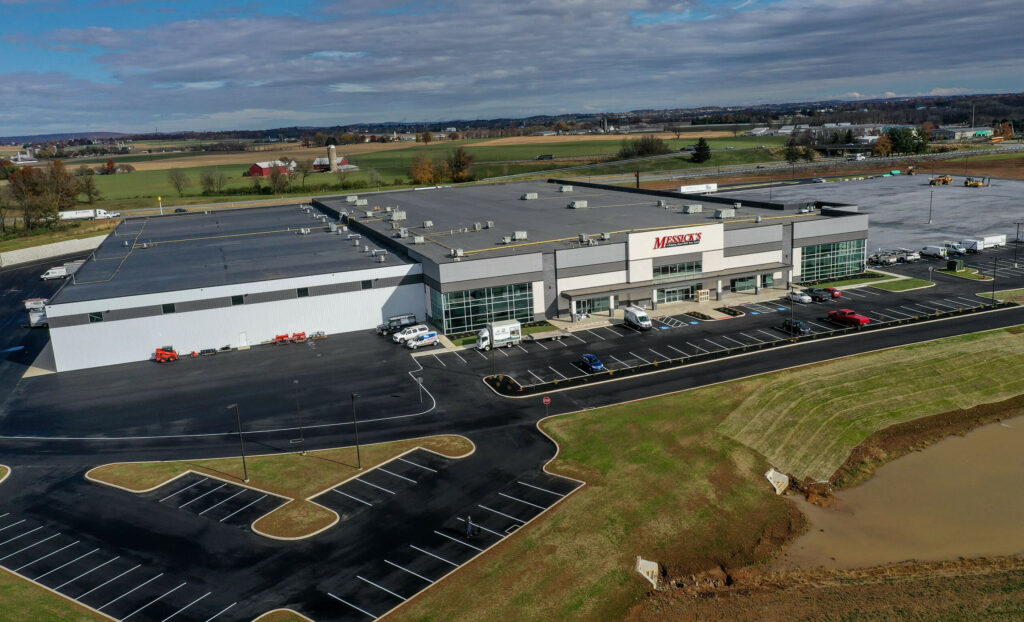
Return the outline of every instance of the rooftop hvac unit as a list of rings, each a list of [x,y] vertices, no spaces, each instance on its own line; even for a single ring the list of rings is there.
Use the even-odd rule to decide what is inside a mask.
[[[306,235],[310,234],[310,229],[308,228],[300,228],[297,233],[300,235]]]
[[[406,220],[406,212],[403,210],[397,210],[397,209],[392,212],[390,217],[392,221],[401,221]]]
[[[734,202],[733,205],[734,209],[740,209],[742,206],[743,205],[739,202]]]
[[[494,221],[492,221],[488,220],[487,222],[486,220],[485,228],[489,229],[493,229],[495,225]]]
[[[371,251],[371,256],[385,255],[389,254],[387,250],[385,249],[374,249],[372,250]]]
[[[502,237],[501,242],[503,244],[510,244],[512,241],[512,236],[507,236],[507,235]]]
[[[573,186],[569,185],[563,185],[559,187],[559,192],[567,193],[569,192],[573,192]]]
[[[723,208],[715,210],[714,217],[719,219],[730,218],[735,217],[735,209],[729,208]]]
[[[521,200],[535,200],[539,198],[538,193],[534,192],[526,192],[521,195]]]
[[[578,234],[579,243],[584,244],[589,243],[590,239],[590,236],[586,233],[582,233]]]
[[[347,239],[353,240],[357,240],[361,238],[361,234],[355,233],[352,233],[348,234]]]
[[[335,233],[338,231],[338,227],[336,223],[332,222],[328,224],[329,231],[333,233]]]
[[[350,195],[345,197],[345,201],[350,204],[354,203],[358,200],[358,196],[356,195]]]
[[[515,231],[513,235],[513,239],[519,241],[528,239],[527,231]]]
[[[473,225],[473,230],[475,231],[479,231],[483,229],[482,223],[476,221]]]
[[[668,206],[666,201],[660,198],[657,202],[657,207],[662,208],[667,208]]]
[[[390,213],[394,210],[393,209],[391,206],[387,206],[386,205],[385,210],[388,213]]]
[[[370,249],[367,244],[363,246],[363,251],[364,253],[368,253],[370,250]]]
[[[367,210],[368,211],[364,211],[364,217],[367,218],[372,218],[374,215],[373,211]]]
[[[702,213],[703,209],[702,204],[689,204],[683,206],[681,213],[686,214],[693,214]]]
[[[424,220],[422,226],[422,228],[427,229],[432,228],[434,224],[432,220]]]
[[[409,236],[409,232],[408,228],[399,228],[398,237],[401,238],[408,238]]]
[[[607,232],[605,232],[601,234],[601,239],[605,241],[609,240],[611,236],[611,233]]]
[[[567,204],[567,208],[574,209],[588,208],[588,202],[585,200],[576,200],[571,202]]]
[[[360,245],[360,241],[359,239],[355,239],[351,242],[353,242],[353,246],[354,246],[358,248]]]
[[[356,199],[354,203],[357,206],[364,206],[368,205],[368,203],[367,199]]]
[[[453,248],[455,249],[451,249],[450,254],[451,257],[457,257],[455,258],[463,257],[463,249],[459,248]]]
[[[760,223],[762,222],[762,218],[759,214],[755,219],[755,223]]]
[[[412,240],[412,243],[416,245],[420,245],[425,243],[425,237],[423,236],[414,236]]]
[[[380,263],[384,263],[386,261],[386,257],[384,255],[380,255],[376,257],[376,262]]]

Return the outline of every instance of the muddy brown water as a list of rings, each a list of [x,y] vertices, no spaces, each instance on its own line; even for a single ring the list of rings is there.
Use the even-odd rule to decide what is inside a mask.
[[[797,538],[775,563],[776,569],[809,568],[857,568],[913,559],[923,561],[1024,553],[1024,416],[976,429],[965,436],[948,438],[922,451],[909,454],[879,468],[867,483],[838,493],[836,504],[824,509],[795,497],[810,523],[807,533]]]

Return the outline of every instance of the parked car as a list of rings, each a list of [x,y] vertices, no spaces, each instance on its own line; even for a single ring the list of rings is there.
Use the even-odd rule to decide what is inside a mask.
[[[827,287],[823,290],[829,292],[832,298],[841,298],[843,294],[842,291],[834,287]]]
[[[410,339],[406,341],[406,347],[410,349],[416,349],[425,346],[433,346],[440,345],[439,336],[437,332],[431,331]]]
[[[410,339],[418,337],[431,331],[427,326],[422,324],[420,325],[410,326],[392,335],[392,338],[395,343],[403,343]]]
[[[815,183],[826,183],[826,181],[824,178],[818,177],[820,178],[816,178],[812,181]]]
[[[839,309],[830,312],[827,317],[831,321],[840,324],[858,326],[865,325],[872,321],[868,317],[861,315],[850,309]]]
[[[787,318],[783,322],[780,328],[782,331],[792,335],[800,335],[809,334],[811,331],[809,327],[805,322],[798,320],[792,320]]]
[[[580,363],[584,370],[593,373],[606,371],[605,367],[601,361],[595,355],[587,353],[582,355]]]
[[[926,257],[947,258],[947,252],[944,247],[935,245],[927,246],[922,248],[919,254],[923,257],[928,256]]]
[[[892,251],[896,256],[899,261],[906,262],[913,262],[921,259],[921,254],[917,251],[904,248],[897,248]]]
[[[806,294],[811,298],[813,302],[824,302],[829,300],[832,298],[832,294],[824,289],[814,288],[806,289],[802,293]]]
[[[186,213],[189,211],[185,208],[176,208],[174,211],[174,213]]]
[[[791,291],[786,294],[785,298],[792,301],[803,303],[812,303],[812,298],[808,295],[800,291]]]
[[[885,251],[875,253],[868,257],[868,262],[873,265],[881,265],[885,266],[897,263],[898,259],[897,255]]]

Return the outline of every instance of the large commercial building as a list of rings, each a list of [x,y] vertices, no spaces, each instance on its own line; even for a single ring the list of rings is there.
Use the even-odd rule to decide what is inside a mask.
[[[314,201],[314,209],[289,206],[125,220],[48,307],[55,360],[59,371],[146,359],[162,344],[186,351],[257,344],[284,333],[322,331],[329,334],[368,329],[392,315],[414,312],[448,335],[472,331],[490,321],[514,318],[524,321],[613,311],[631,303],[649,306],[707,296],[720,299],[736,292],[844,276],[864,271],[867,218],[855,206],[817,202],[797,205],[581,184],[527,182],[501,185],[421,189]]]

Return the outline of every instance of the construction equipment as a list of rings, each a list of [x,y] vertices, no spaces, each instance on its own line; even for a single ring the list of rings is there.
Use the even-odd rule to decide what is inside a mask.
[[[297,332],[292,334],[291,339],[291,343],[302,343],[307,341],[307,336],[305,332]]]
[[[973,178],[969,177],[965,179],[964,184],[965,187],[984,187],[991,182],[987,182],[988,178]]]
[[[936,185],[948,185],[952,184],[953,180],[952,175],[941,175],[943,176],[934,177],[929,179],[929,185],[935,186]]]
[[[916,170],[915,166],[911,165],[912,166],[908,166],[906,174],[909,175],[916,175]]]
[[[173,348],[173,346],[166,346],[156,349],[154,359],[157,363],[161,363],[177,361],[179,357],[177,352]]]
[[[280,335],[275,335],[273,342],[276,345],[289,343],[290,339],[289,334],[282,334]]]

